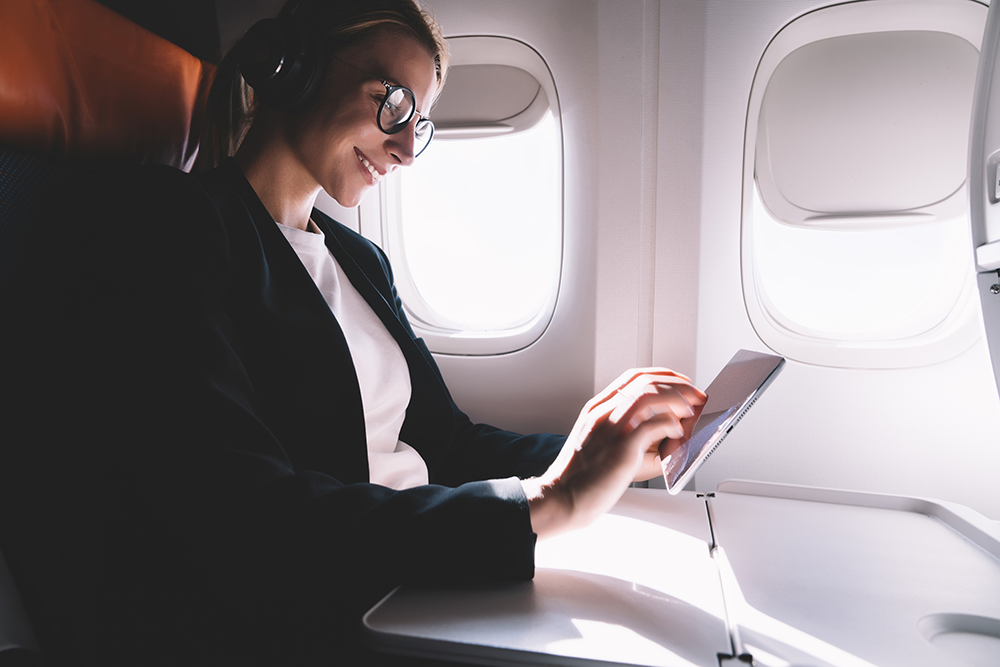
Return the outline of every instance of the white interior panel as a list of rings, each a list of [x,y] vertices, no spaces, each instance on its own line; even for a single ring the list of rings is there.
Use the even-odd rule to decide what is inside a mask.
[[[524,70],[512,65],[454,65],[449,68],[446,87],[434,107],[433,112],[436,133],[446,137],[454,134],[454,129],[464,129],[463,136],[468,134],[467,126],[473,126],[509,123],[523,114],[537,101],[542,103],[538,105],[542,112],[532,119],[536,122],[550,106],[546,95],[537,79]],[[456,55],[453,48],[452,59]]]
[[[848,34],[803,45],[782,60],[767,81],[757,130],[756,171],[764,204],[776,219],[787,224],[808,224],[815,219],[899,214],[926,208],[956,195],[965,181],[968,125],[978,52],[969,42],[953,34],[925,30]]]
[[[654,252],[650,298],[654,300],[649,333],[652,363],[690,374],[694,372],[698,334],[699,270],[701,235],[700,225],[706,188],[716,187],[715,179],[704,181],[704,138],[706,130],[705,75],[708,57],[705,42],[709,5],[701,0],[683,0],[661,4],[659,27],[659,82],[656,167],[655,227],[650,235]]]
[[[697,488],[711,491],[722,478],[743,478],[935,497],[963,503],[993,518],[1000,518],[1000,502],[992,480],[1000,466],[1000,447],[996,447],[996,425],[1000,420],[1000,403],[992,386],[989,359],[983,339],[948,362],[919,368],[884,370],[835,369],[790,362],[780,378],[698,474]],[[708,4],[706,35],[704,163],[700,174],[710,193],[702,195],[697,380],[704,384],[711,380],[736,348],[766,349],[750,325],[742,298],[740,240],[742,157],[748,99],[756,69],[765,48],[783,26],[822,3],[786,1],[746,4],[719,0]],[[956,0],[955,6],[976,5],[966,0]],[[900,6],[903,18],[915,10]]]
[[[1000,128],[996,111],[1000,103],[1000,69],[996,68],[1000,48],[1000,7],[991,6],[981,47],[982,55],[979,64],[970,133],[968,164],[970,228],[976,258],[977,280],[984,326],[992,359],[994,377],[1000,391],[1000,271],[1000,243],[996,241],[997,223],[1000,213],[1000,182],[997,168],[1000,163]]]

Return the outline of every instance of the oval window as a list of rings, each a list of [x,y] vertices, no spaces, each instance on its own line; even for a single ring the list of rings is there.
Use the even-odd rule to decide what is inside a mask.
[[[554,310],[560,276],[562,233],[562,135],[555,86],[540,55],[520,42],[504,38],[470,37],[451,39],[452,61],[448,82],[431,116],[437,126],[433,142],[414,164],[384,184],[383,243],[393,263],[400,295],[413,327],[435,353],[494,354],[522,349],[541,336]]]
[[[860,2],[818,10],[787,25],[770,43],[757,68],[748,113],[744,184],[743,267],[744,301],[756,332],[769,347],[797,361],[836,367],[897,368],[946,361],[967,349],[978,337],[965,184],[969,122],[981,31],[986,9],[974,3],[921,2],[922,11],[909,12],[877,2]]]

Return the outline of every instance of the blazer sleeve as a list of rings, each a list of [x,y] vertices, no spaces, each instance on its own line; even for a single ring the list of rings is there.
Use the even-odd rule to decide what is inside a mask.
[[[91,594],[108,596],[108,586],[130,578],[131,595],[171,600],[196,588],[202,601],[211,590],[213,613],[243,609],[270,615],[341,606],[358,614],[399,583],[519,580],[532,577],[534,541],[526,499],[517,479],[484,479],[451,488],[434,484],[398,492],[368,483],[346,484],[329,474],[295,469],[281,443],[268,428],[254,383],[243,361],[243,343],[229,313],[237,293],[233,281],[235,262],[218,206],[192,177],[169,168],[146,168],[133,175],[127,187],[105,203],[98,219],[63,232],[72,259],[61,279],[58,341],[71,387],[61,394],[79,403],[78,420],[53,453],[61,461],[63,492],[78,525],[68,552],[88,573]],[[456,409],[454,460],[440,477],[452,481],[484,474],[469,462],[474,450],[497,453],[503,474],[518,474],[516,459],[532,455],[536,445],[472,423]],[[332,435],[330,447],[356,446]]]

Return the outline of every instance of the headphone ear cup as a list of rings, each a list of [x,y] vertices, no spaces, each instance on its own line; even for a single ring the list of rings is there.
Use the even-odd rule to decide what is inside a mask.
[[[285,111],[295,111],[302,108],[310,101],[322,80],[324,61],[318,39],[312,39],[308,31],[296,22],[282,19],[264,19],[254,24],[247,32],[240,45],[242,51],[239,60],[241,74],[261,102],[273,108]]]

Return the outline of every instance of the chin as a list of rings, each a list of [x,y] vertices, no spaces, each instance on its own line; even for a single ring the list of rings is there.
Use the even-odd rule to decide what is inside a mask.
[[[338,192],[334,190],[324,188],[325,192],[341,206],[347,208],[353,208],[359,205],[364,198],[372,188],[368,188],[354,191],[343,192],[343,191]]]

